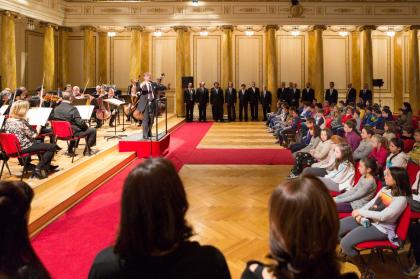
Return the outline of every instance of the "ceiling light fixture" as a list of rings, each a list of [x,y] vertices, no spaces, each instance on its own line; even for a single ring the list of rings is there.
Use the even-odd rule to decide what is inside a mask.
[[[199,36],[208,36],[208,32],[206,28],[202,28],[199,34],[201,35]]]
[[[192,0],[192,5],[194,6],[198,6],[199,4],[198,0]]]
[[[161,37],[162,35],[162,31],[160,29],[156,29],[153,34],[154,34],[155,37]]]
[[[393,27],[389,27],[388,31],[386,31],[386,35],[390,37],[394,37],[395,36],[395,32]]]
[[[110,31],[107,33],[108,37],[115,37],[116,36],[116,32],[112,31]]]
[[[296,36],[295,37],[300,35],[300,30],[299,32],[298,27],[294,27],[292,31],[291,32],[292,36]]]
[[[246,36],[253,36],[254,34],[254,30],[253,32],[252,27],[247,27],[247,28],[244,33],[245,33]]]

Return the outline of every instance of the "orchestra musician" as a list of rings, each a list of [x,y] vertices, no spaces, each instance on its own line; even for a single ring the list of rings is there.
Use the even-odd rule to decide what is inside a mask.
[[[86,136],[86,145],[85,149],[83,153],[84,156],[90,156],[98,152],[97,150],[93,150],[90,148],[96,144],[96,129],[88,126],[81,118],[79,113],[77,109],[71,104],[71,93],[65,91],[63,94],[61,103],[53,110],[53,119],[57,120],[70,122],[74,135],[75,136]],[[70,141],[66,155],[72,156],[74,152],[75,141]]]
[[[80,91],[80,88],[78,86],[74,86],[72,90],[73,97],[77,99],[81,99],[85,97],[83,95]]]
[[[118,114],[118,107],[115,106],[111,104],[108,104],[108,105],[110,108],[111,115],[110,119],[109,124],[110,127],[114,127],[114,122]],[[106,96],[107,99],[119,99],[115,96],[115,92],[113,88],[109,88],[108,90],[108,94]]]
[[[203,121],[206,122],[206,113],[207,105],[209,101],[209,92],[207,88],[205,86],[205,82],[203,81],[201,81],[199,87],[196,91],[196,102],[198,103],[199,115],[199,122]]]
[[[186,109],[186,113],[185,118],[186,116],[186,122],[192,122],[193,120],[193,114],[196,98],[196,93],[192,83],[190,82],[187,87],[184,91],[184,102]]]
[[[72,93],[72,85],[71,84],[67,84],[66,87],[65,91],[69,93]]]
[[[143,77],[143,81],[140,85],[140,92],[136,94],[138,94],[139,99],[137,107],[137,111],[141,112],[143,115],[142,125],[143,127],[143,139],[148,139],[152,137],[152,133],[151,130],[153,126],[155,114],[156,114],[156,106],[157,90],[156,83],[152,82],[152,76],[150,72],[146,72]]]
[[[128,87],[127,91],[127,95],[130,95],[131,97],[131,104],[129,104],[129,111],[127,114],[127,121],[129,121],[131,120],[132,112],[131,114],[132,109],[131,109],[135,104],[135,103],[137,100],[137,93],[141,91],[140,84],[137,80],[133,79],[131,79],[130,84]]]

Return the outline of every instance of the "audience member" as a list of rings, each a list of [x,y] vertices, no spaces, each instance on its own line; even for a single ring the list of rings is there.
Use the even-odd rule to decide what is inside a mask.
[[[371,139],[374,134],[374,133],[373,129],[369,126],[365,126],[362,130],[361,135],[361,140],[358,147],[353,152],[353,159],[356,161],[360,160],[368,156],[372,150],[373,148],[372,144],[371,143]]]
[[[389,142],[391,139],[396,138],[396,129],[395,122],[391,121],[385,121],[384,126],[384,130],[383,137]]]
[[[306,147],[311,144],[311,146],[316,143],[319,142],[319,132],[317,135],[315,139],[314,136],[314,126],[315,128],[314,122],[315,122],[314,118],[311,117],[307,119],[305,123],[306,123],[306,134],[301,136],[300,140],[296,143],[291,145],[290,148],[291,152],[294,154],[298,151]],[[301,133],[303,132],[301,128]],[[319,127],[318,130],[319,131]]]
[[[371,141],[370,141],[373,148],[371,152],[368,156],[370,158],[374,158],[377,162],[379,167],[382,169],[385,167],[386,160],[388,153],[387,149],[386,148],[386,139],[381,136],[377,134],[375,134],[374,136],[373,134]]]
[[[389,151],[390,153],[387,158],[386,163],[386,168],[395,167],[399,167],[406,168],[407,166],[408,160],[408,156],[404,151],[404,145],[403,141],[399,138],[395,138],[390,141],[389,146]]]
[[[345,137],[352,150],[352,151],[356,150],[360,143],[361,139],[360,135],[357,132],[356,128],[356,124],[354,120],[353,119],[349,119],[344,125],[344,127]]]
[[[402,134],[400,138],[404,141],[405,152],[409,152],[412,148],[415,142],[414,135],[414,129],[411,127],[406,126],[402,128]]]
[[[415,142],[412,149],[409,153],[409,160],[414,163],[418,165],[420,165],[420,129],[417,129],[414,134]]]
[[[353,115],[352,119],[356,122],[356,130],[359,134],[361,131],[361,124],[360,111],[356,109],[356,110],[353,111]]]
[[[412,109],[410,103],[406,102],[403,103],[403,108],[400,109],[400,114],[398,118],[397,119],[397,125],[399,125],[401,127],[406,127],[404,126],[411,127],[412,127]]]

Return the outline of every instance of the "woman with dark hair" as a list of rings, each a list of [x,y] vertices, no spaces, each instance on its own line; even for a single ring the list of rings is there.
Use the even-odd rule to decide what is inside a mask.
[[[336,253],[336,244],[338,240],[338,218],[335,205],[328,191],[321,181],[312,175],[306,175],[294,180],[288,180],[276,188],[272,193],[269,204],[269,241],[270,251],[269,258],[275,262],[269,266],[257,261],[248,262],[245,270],[242,275],[242,279],[272,278],[319,279],[357,278],[356,273],[340,274],[340,265]]]
[[[12,181],[0,181],[0,278],[21,279],[46,279],[50,278],[48,272],[44,267],[33,249],[29,238],[28,225],[30,206],[34,193],[30,186],[24,182]]]
[[[411,104],[407,102],[404,102],[403,104],[403,108],[400,109],[400,114],[397,120],[397,124],[401,127],[408,126],[408,127],[412,127],[412,111]]]
[[[351,119],[347,121],[346,121],[344,125],[344,127],[345,137],[353,152],[354,151],[355,151],[359,145],[361,140],[361,135],[360,137],[359,133],[356,128],[356,124],[355,120]]]
[[[399,242],[395,232],[397,222],[407,205],[407,197],[411,197],[411,191],[407,172],[404,168],[398,167],[391,167],[385,171],[385,182],[387,186],[380,191],[372,200],[359,209],[353,211],[351,216],[345,218],[340,220],[340,227],[339,236],[341,240],[340,244],[343,251],[347,256],[353,257],[359,255],[359,251],[354,248],[357,244],[365,241],[388,240],[399,247]]]
[[[393,138],[389,143],[389,149],[390,153],[387,158],[386,163],[386,168],[395,167],[401,167],[406,168],[407,166],[409,157],[408,156],[404,151],[404,143],[402,139],[398,138]]]
[[[171,162],[162,158],[149,159],[132,170],[127,177],[124,183],[121,204],[121,213],[119,231],[114,247],[106,248],[97,255],[89,274],[89,278],[182,278],[222,278],[230,278],[230,274],[223,254],[217,249],[211,246],[202,246],[197,242],[188,240],[193,235],[192,228],[187,223],[185,216],[189,206],[183,184]]]

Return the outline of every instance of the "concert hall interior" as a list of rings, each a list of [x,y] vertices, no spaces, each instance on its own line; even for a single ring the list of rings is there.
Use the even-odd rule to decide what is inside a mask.
[[[200,278],[269,279],[420,278],[420,0],[414,0],[146,0],[0,0],[0,279]]]

